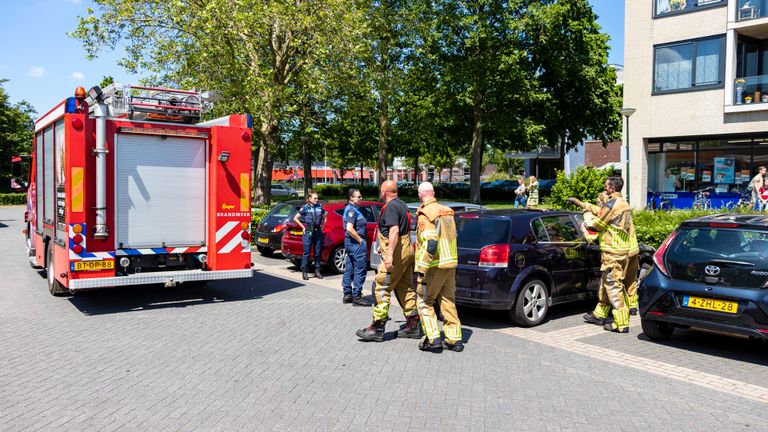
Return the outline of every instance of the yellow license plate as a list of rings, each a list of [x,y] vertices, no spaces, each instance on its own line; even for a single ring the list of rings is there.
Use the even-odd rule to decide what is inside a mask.
[[[709,310],[734,314],[738,313],[738,303],[729,301],[711,299],[688,296],[684,296],[682,306],[686,307]]]
[[[101,261],[82,261],[73,263],[73,271],[84,271],[107,270],[114,269],[114,260],[103,260]]]
[[[303,233],[301,230],[291,230],[290,233],[292,235],[296,235],[300,236],[304,234]]]
[[[269,241],[269,239],[265,237],[259,237],[258,239],[258,243],[268,243]]]

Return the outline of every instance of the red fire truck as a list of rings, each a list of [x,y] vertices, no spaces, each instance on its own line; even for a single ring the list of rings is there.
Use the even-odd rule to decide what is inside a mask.
[[[116,84],[103,89],[94,86],[87,94],[82,87],[36,121],[31,158],[14,158],[14,162],[30,161],[26,219],[27,248],[32,266],[46,269],[49,290],[54,296],[87,289],[156,283],[172,286],[183,282],[251,278],[250,241],[251,125],[249,116],[236,114],[200,123],[201,116],[208,104],[200,92]]]

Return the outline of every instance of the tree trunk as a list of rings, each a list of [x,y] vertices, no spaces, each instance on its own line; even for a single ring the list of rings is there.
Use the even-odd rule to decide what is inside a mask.
[[[480,195],[480,179],[482,168],[482,159],[484,147],[483,138],[484,115],[483,96],[480,91],[476,91],[473,100],[474,109],[473,110],[473,121],[472,142],[471,159],[470,182],[470,202],[480,204],[481,193]]]
[[[258,156],[258,160],[256,168],[256,175],[254,181],[254,200],[256,205],[269,205],[271,202],[271,189],[272,173],[274,161],[272,154],[273,149],[278,147],[280,138],[278,125],[276,120],[270,119],[261,127],[262,144]]]
[[[364,180],[364,164],[361,160],[360,165],[360,184],[362,187]]]
[[[304,169],[304,196],[307,197],[308,196],[308,192],[312,187],[313,180],[312,173],[312,166],[311,153],[309,150],[309,141],[308,137],[303,136],[299,139],[301,139],[302,145],[303,165]]]
[[[418,185],[420,182],[419,160],[419,159],[418,155],[414,157],[414,179],[413,181],[415,185]]]
[[[261,142],[257,146],[253,146],[252,152],[251,175],[252,182],[251,189],[251,203],[255,203],[257,200],[256,189],[255,183],[257,178],[258,172],[257,168],[259,157],[261,153],[260,151],[261,147]],[[262,141],[260,138],[259,141]]]
[[[379,135],[378,150],[377,173],[379,182],[382,182],[387,179],[387,174],[388,130],[389,126],[388,105],[388,101],[387,97],[383,95],[382,97],[379,118]]]

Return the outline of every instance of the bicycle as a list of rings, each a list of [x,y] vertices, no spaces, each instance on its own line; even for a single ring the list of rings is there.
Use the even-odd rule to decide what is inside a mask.
[[[745,209],[751,209],[754,205],[752,198],[752,193],[748,190],[740,191],[741,195],[737,202],[730,202],[724,205],[723,208],[728,210]]]
[[[694,191],[695,195],[692,207],[698,210],[711,210],[711,201],[709,198],[709,193],[714,187],[709,187],[700,190]]]
[[[673,206],[672,205],[672,201],[664,198],[664,194],[660,192],[655,192],[649,188],[648,193],[651,197],[651,198],[645,208],[647,210],[671,210]],[[658,195],[658,205],[656,199]]]

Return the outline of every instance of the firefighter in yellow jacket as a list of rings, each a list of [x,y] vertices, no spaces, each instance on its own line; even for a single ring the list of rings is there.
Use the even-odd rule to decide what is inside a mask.
[[[597,214],[588,228],[598,232],[601,256],[602,279],[598,294],[598,303],[593,312],[584,315],[585,321],[596,324],[603,325],[605,329],[621,333],[628,333],[629,321],[628,295],[625,283],[629,272],[637,273],[637,268],[632,269],[632,261],[638,254],[638,246],[629,205],[619,192],[623,186],[623,180],[619,177],[609,177],[605,184],[605,190],[608,195],[606,202],[599,207],[581,201],[575,198],[569,198],[569,201],[584,209]],[[613,322],[608,322],[609,311],[613,316]]]
[[[461,326],[455,304],[456,278],[456,270],[458,259],[456,230],[453,210],[436,202],[433,184],[424,181],[418,188],[419,197],[422,203],[417,212],[417,231],[415,265],[417,276],[417,308],[425,336],[418,346],[423,351],[441,352],[444,348],[456,352],[463,351]],[[433,304],[439,299],[443,320],[443,330],[445,338],[441,343],[440,330]]]

